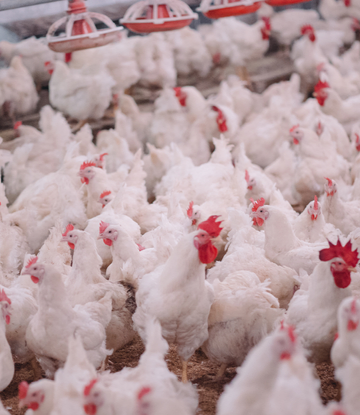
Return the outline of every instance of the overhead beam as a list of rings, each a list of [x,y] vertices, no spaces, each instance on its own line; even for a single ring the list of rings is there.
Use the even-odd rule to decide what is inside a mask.
[[[57,1],[65,1],[63,0],[0,0],[0,11],[9,10],[19,8],[36,5],[39,4],[56,2]]]

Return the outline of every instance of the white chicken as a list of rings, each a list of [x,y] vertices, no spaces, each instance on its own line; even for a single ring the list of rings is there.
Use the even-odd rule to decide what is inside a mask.
[[[161,325],[164,338],[177,345],[177,352],[181,358],[183,368],[182,381],[187,383],[187,362],[198,347],[202,345],[208,336],[208,318],[214,295],[212,286],[205,280],[205,264],[211,263],[216,257],[217,250],[212,243],[212,239],[217,237],[221,230],[220,223],[216,221],[216,217],[211,217],[206,221],[201,223],[196,231],[182,238],[166,263],[150,274],[144,276],[136,293],[137,309],[133,317],[134,322],[140,334],[144,339],[146,314],[152,315],[159,319]],[[184,290],[188,293],[184,297]],[[187,258],[186,264],[183,258]]]
[[[308,352],[308,358],[313,361],[319,363],[330,360],[330,352],[337,330],[337,311],[343,299],[351,295],[351,290],[349,286],[351,282],[351,274],[358,262],[358,254],[357,250],[352,251],[352,247],[350,241],[343,247],[339,239],[336,245],[329,242],[329,247],[320,251],[319,254],[320,261],[311,276],[308,290],[304,289],[297,291],[289,305],[286,321],[290,324],[294,325],[304,347]]]
[[[20,56],[14,56],[11,61],[9,68],[2,68],[0,71],[0,101],[1,115],[4,116],[6,115],[14,118],[15,115],[23,115],[33,112],[36,108],[39,98],[31,75],[24,65]]]
[[[202,346],[202,349],[211,361],[222,364],[216,378],[220,379],[229,365],[240,366],[248,353],[258,342],[275,328],[277,322],[285,312],[279,308],[278,300],[270,293],[269,280],[262,284],[256,275],[248,271],[239,271],[228,275],[221,283],[218,279],[213,282],[215,297],[211,307],[208,322],[209,337]]]
[[[75,331],[82,337],[89,360],[95,367],[99,367],[109,353],[106,349],[105,344],[106,335],[105,330],[111,318],[112,303],[110,294],[106,295],[102,300],[95,303],[88,303],[82,306],[78,306],[73,309],[67,297],[65,287],[60,274],[52,265],[37,262],[37,257],[33,257],[21,273],[31,276],[33,282],[39,285],[38,303],[39,307],[37,312],[29,324],[26,334],[26,341],[28,346],[35,354],[47,377],[52,378],[58,365],[65,362],[68,352],[68,339]],[[59,324],[54,324],[55,318]]]
[[[49,96],[51,105],[60,110],[65,114],[75,119],[83,122],[88,119],[97,119],[102,118],[112,99],[112,92],[111,90],[114,85],[114,80],[103,65],[94,65],[81,70],[71,69],[63,62],[56,61],[49,84]]]
[[[15,372],[15,369],[10,347],[8,342],[6,338],[6,325],[10,324],[11,318],[11,300],[7,296],[3,288],[0,292],[0,305],[1,309],[0,324],[1,325],[0,332],[0,346],[1,350],[0,355],[0,391],[4,390],[8,386],[12,380]]]

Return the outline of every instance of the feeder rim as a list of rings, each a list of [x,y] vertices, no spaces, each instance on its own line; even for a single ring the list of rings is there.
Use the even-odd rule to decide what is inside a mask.
[[[74,40],[86,38],[96,38],[106,34],[119,31],[119,32],[124,30],[124,28],[122,27],[118,27],[116,26],[115,28],[101,29],[91,33],[89,33],[78,35],[72,35],[71,38],[70,38],[66,36],[62,37],[63,36],[53,36],[49,34],[47,34],[46,39],[48,43],[52,43],[67,42],[71,39],[72,40]]]
[[[147,23],[158,24],[162,24],[166,22],[179,21],[183,20],[198,19],[198,14],[192,12],[192,14],[181,16],[174,16],[165,18],[161,18],[145,19],[138,18],[134,20],[130,20],[123,18],[118,21],[122,24],[142,24]]]
[[[206,12],[214,10],[229,8],[241,6],[247,7],[245,6],[250,6],[257,3],[264,1],[262,0],[255,0],[251,1],[247,0],[238,0],[238,1],[216,5],[205,5],[200,4],[200,6],[195,11]],[[201,3],[211,3],[212,0],[210,2],[206,1]]]

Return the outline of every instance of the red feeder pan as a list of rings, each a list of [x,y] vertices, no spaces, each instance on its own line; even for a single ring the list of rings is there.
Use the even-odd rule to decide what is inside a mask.
[[[188,5],[179,0],[143,0],[133,5],[129,8],[120,22],[130,30],[136,33],[146,33],[176,30],[189,25],[193,20],[198,18],[198,15],[191,10]]]
[[[310,0],[265,0],[265,3],[275,7],[276,6],[285,6],[300,3],[308,2]]]
[[[261,6],[261,1],[257,1],[231,0],[203,0],[200,6],[197,10],[202,12],[205,16],[211,19],[215,19],[233,16],[247,14],[256,12]]]
[[[114,41],[120,40],[122,27],[118,27],[106,16],[98,13],[88,12],[85,3],[81,0],[69,0],[68,16],[63,17],[50,26],[47,35],[48,46],[52,50],[61,53],[69,53],[80,50],[103,46]],[[97,30],[93,20],[94,18],[108,26],[106,29]],[[55,32],[63,25],[65,25],[65,32],[58,36],[54,36]]]

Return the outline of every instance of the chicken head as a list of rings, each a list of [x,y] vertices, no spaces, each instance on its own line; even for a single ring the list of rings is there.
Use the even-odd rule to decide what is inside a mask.
[[[329,264],[330,270],[333,276],[335,284],[338,288],[346,288],[350,285],[351,281],[351,272],[356,272],[356,266],[359,260],[357,248],[352,252],[352,245],[350,239],[343,247],[339,238],[337,244],[332,244],[329,240],[329,248],[324,249],[319,252],[319,259],[324,262],[328,262]]]
[[[303,131],[301,130],[299,125],[296,125],[292,127],[289,132],[290,132],[290,136],[292,137],[293,141],[294,144],[297,145],[299,144],[304,135]]]
[[[317,220],[318,217],[321,213],[321,205],[319,205],[318,200],[316,195],[315,194],[314,201],[310,202],[307,209],[307,213],[311,216],[311,220],[313,221]]]
[[[219,223],[217,220],[220,216],[212,215],[205,221],[199,224],[197,233],[194,237],[194,247],[198,250],[199,254],[199,259],[201,263],[206,264],[213,262],[216,258],[218,251],[216,247],[212,243],[212,239],[217,238],[220,234],[222,229],[220,225],[221,225],[221,220]]]
[[[37,262],[39,257],[35,256],[31,258],[30,258],[27,264],[23,270],[22,273],[24,275],[30,275],[33,282],[37,283],[41,282],[44,276],[45,272],[45,268],[43,264]]]
[[[339,318],[342,322],[348,331],[353,331],[357,329],[359,325],[360,319],[360,300],[354,297],[350,297],[343,300],[339,309],[339,313],[338,311]]]
[[[11,314],[10,315],[11,307],[11,301],[6,294],[4,289],[3,288],[0,292],[0,301],[2,313],[3,318],[6,323],[6,324],[10,324],[10,320]]]
[[[39,385],[35,385],[39,382],[32,384],[30,389],[29,385],[26,381],[22,381],[18,387],[19,391],[18,395],[19,399],[19,408],[22,408],[26,406],[33,411],[37,411],[43,402],[45,398],[45,394],[44,390]]]
[[[250,215],[253,220],[253,224],[255,225],[262,226],[267,218],[269,217],[269,213],[268,208],[264,207],[265,201],[264,197],[260,199],[256,201],[255,202],[252,198],[251,200],[252,204],[251,205],[251,210]]]
[[[87,184],[89,184],[89,181],[96,175],[96,171],[94,169],[96,166],[95,162],[85,162],[81,165],[80,169],[79,173],[78,173],[81,178],[81,182]]]
[[[99,199],[99,203],[101,203],[103,208],[109,203],[113,200],[113,196],[111,191],[107,190],[109,191],[105,191],[101,194]]]

